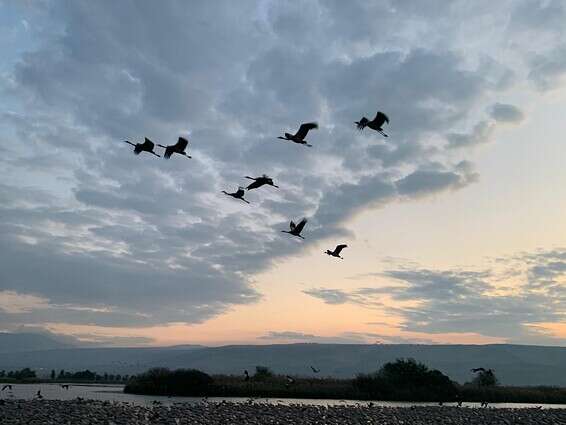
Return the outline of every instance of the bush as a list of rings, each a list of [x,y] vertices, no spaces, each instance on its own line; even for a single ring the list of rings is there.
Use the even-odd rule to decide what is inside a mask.
[[[256,366],[255,375],[254,373],[253,379],[256,381],[263,381],[271,379],[274,377],[274,373],[268,367],[262,366]]]
[[[124,392],[131,393],[154,395],[202,396],[207,394],[209,388],[213,383],[213,379],[207,374],[198,370],[192,369],[180,369],[172,371],[165,368],[154,368],[130,380],[124,389]]]
[[[472,381],[472,385],[479,387],[494,387],[499,384],[498,380],[492,370],[488,369],[489,370],[483,370],[478,373]]]
[[[455,398],[457,391],[456,386],[448,377],[437,370],[431,370],[423,364],[417,362],[413,359],[399,359],[395,362],[387,363],[377,373],[366,375],[358,375],[352,384],[361,392],[367,394],[370,398],[384,400],[438,401],[443,400],[451,400]]]

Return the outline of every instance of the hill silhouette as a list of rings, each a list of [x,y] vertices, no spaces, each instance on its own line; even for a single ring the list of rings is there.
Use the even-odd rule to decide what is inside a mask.
[[[302,376],[314,376],[310,364],[320,369],[319,377],[353,378],[357,373],[368,373],[397,358],[412,358],[442,372],[457,382],[462,383],[472,380],[471,368],[480,366],[493,368],[503,385],[547,385],[566,386],[566,348],[521,345],[377,345],[325,344],[279,344],[275,345],[237,345],[216,347],[189,346],[129,348],[67,348],[7,353],[0,353],[0,369],[20,369],[26,367],[49,370],[54,369],[79,370],[88,369],[98,372],[129,374],[141,373],[152,367],[198,369],[210,374],[228,374],[241,375],[244,369],[252,370],[258,365],[268,365],[275,373]]]

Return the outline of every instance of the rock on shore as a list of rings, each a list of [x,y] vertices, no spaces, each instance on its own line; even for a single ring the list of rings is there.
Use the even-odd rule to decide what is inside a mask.
[[[357,424],[402,425],[449,424],[455,425],[516,424],[536,425],[551,424],[566,424],[566,409],[491,409],[444,407],[371,407],[367,405],[351,406],[339,406],[271,405],[259,403],[206,403],[194,404],[176,403],[170,406],[158,405],[147,407],[124,403],[84,400],[63,401],[59,400],[3,400],[0,404],[0,424],[4,425],[27,424],[31,425],[66,424],[80,425],[85,424],[123,425],[130,424],[149,424],[178,425],[185,424],[222,425],[267,424],[271,425],[284,424]]]

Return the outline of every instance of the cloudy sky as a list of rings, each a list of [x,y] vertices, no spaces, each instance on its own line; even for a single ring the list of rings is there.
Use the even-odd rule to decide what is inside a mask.
[[[83,344],[134,345],[312,342],[526,343],[560,345],[566,344],[566,188],[565,145],[566,75],[566,4],[560,0],[444,1],[164,1],[0,1],[0,146],[0,331],[49,332]],[[136,157],[122,140],[139,141],[145,136],[161,144],[173,144],[180,135],[190,138],[191,161],[178,155],[167,161],[145,154]],[[220,194],[247,182],[243,176],[269,174],[281,188],[265,187],[247,194],[251,206]],[[391,117],[388,140],[369,130],[358,132],[353,123],[364,115],[371,118],[379,108]],[[319,121],[320,129],[309,134],[312,149],[275,139],[306,121]],[[304,242],[281,233],[289,221],[309,217]],[[348,242],[344,262],[324,255],[323,250]]]

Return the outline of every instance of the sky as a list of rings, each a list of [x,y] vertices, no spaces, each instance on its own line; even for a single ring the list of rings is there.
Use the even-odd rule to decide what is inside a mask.
[[[0,332],[40,332],[79,345],[265,344],[302,342],[337,343],[504,343],[566,345],[566,223],[565,146],[566,73],[566,2],[549,0],[455,1],[191,1],[0,1],[0,146]],[[188,137],[191,160],[176,154],[168,161],[143,153],[136,157],[124,140],[173,144],[179,136]],[[245,193],[250,206],[222,194],[265,172],[280,188],[265,187]],[[365,115],[371,119],[378,109],[388,114],[387,139],[369,129],[359,132],[353,123]],[[308,136],[312,149],[276,139],[309,120],[320,123]],[[303,217],[309,218],[302,240],[279,232]],[[322,254],[340,243],[348,243],[341,260]]]

